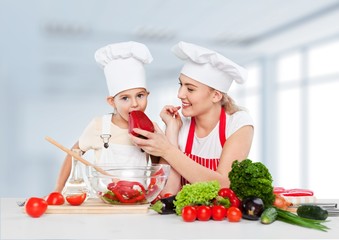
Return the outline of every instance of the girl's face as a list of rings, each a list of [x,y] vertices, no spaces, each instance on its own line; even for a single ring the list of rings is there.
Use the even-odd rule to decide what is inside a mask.
[[[215,101],[214,96],[215,91],[208,86],[197,81],[182,74],[180,74],[179,81],[180,87],[178,91],[178,97],[182,102],[182,114],[186,117],[191,117],[200,115],[206,112],[210,109]]]
[[[142,111],[144,112],[147,106],[147,98],[149,94],[144,88],[134,88],[136,89],[131,89],[121,92],[115,96],[113,97],[108,97],[108,101],[110,105],[111,105],[115,108],[116,112],[115,116],[117,121],[126,123],[127,125],[128,121],[129,112],[136,110]]]

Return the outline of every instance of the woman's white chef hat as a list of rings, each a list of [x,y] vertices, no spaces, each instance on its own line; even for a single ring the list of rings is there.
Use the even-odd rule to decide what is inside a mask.
[[[240,84],[245,82],[247,75],[247,71],[242,67],[230,60],[216,52],[193,44],[181,41],[172,48],[172,52],[180,59],[184,60],[185,63],[181,71],[181,73],[193,79],[222,92],[227,93],[233,81],[233,80]]]
[[[146,76],[145,72],[144,65],[150,63],[153,59],[151,54],[148,48],[143,44],[136,42],[131,41],[129,42],[124,42],[111,44],[106,46],[99,49],[95,52],[95,59],[98,64],[103,68],[110,96],[114,96],[119,93],[125,90],[136,88],[146,88]]]

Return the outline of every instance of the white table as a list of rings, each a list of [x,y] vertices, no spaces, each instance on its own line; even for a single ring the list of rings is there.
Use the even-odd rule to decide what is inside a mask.
[[[0,203],[1,205],[1,239],[119,239],[123,238],[134,239],[187,239],[191,238],[208,239],[218,238],[219,239],[330,239],[339,239],[339,217],[330,217],[326,225],[331,228],[328,232],[324,232],[292,225],[277,221],[269,225],[262,224],[258,221],[241,220],[239,223],[231,223],[226,220],[220,222],[211,220],[206,222],[195,221],[191,223],[183,222],[180,216],[172,215],[160,215],[151,210],[146,214],[45,214],[39,218],[32,218],[25,214],[20,207],[17,206],[16,201],[23,199],[6,198],[2,198]],[[339,199],[335,201],[329,201],[339,203]]]

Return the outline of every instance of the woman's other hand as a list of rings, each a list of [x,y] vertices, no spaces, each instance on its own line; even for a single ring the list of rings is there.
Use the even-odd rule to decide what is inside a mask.
[[[155,128],[155,132],[154,133],[137,128],[134,128],[133,131],[138,134],[143,136],[144,138],[137,137],[131,134],[130,135],[132,142],[137,146],[142,149],[146,152],[152,155],[161,157],[165,155],[167,150],[169,150],[172,145],[166,136],[159,127],[156,123],[153,123]]]

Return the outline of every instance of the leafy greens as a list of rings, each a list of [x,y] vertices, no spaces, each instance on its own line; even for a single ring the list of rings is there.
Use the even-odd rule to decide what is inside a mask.
[[[263,164],[259,162],[253,162],[249,159],[246,159],[242,161],[235,160],[232,164],[232,169],[229,173],[230,187],[236,194],[241,200],[247,197],[255,196],[261,198],[266,206],[270,206],[273,204],[275,197],[273,193],[273,186],[272,184],[273,180],[271,175],[267,167]]]
[[[220,188],[220,183],[217,181],[211,181],[207,182],[200,182],[189,184],[184,185],[181,190],[177,194],[174,202],[176,214],[181,215],[182,208],[189,205],[210,205],[211,201],[218,196],[218,192]]]

